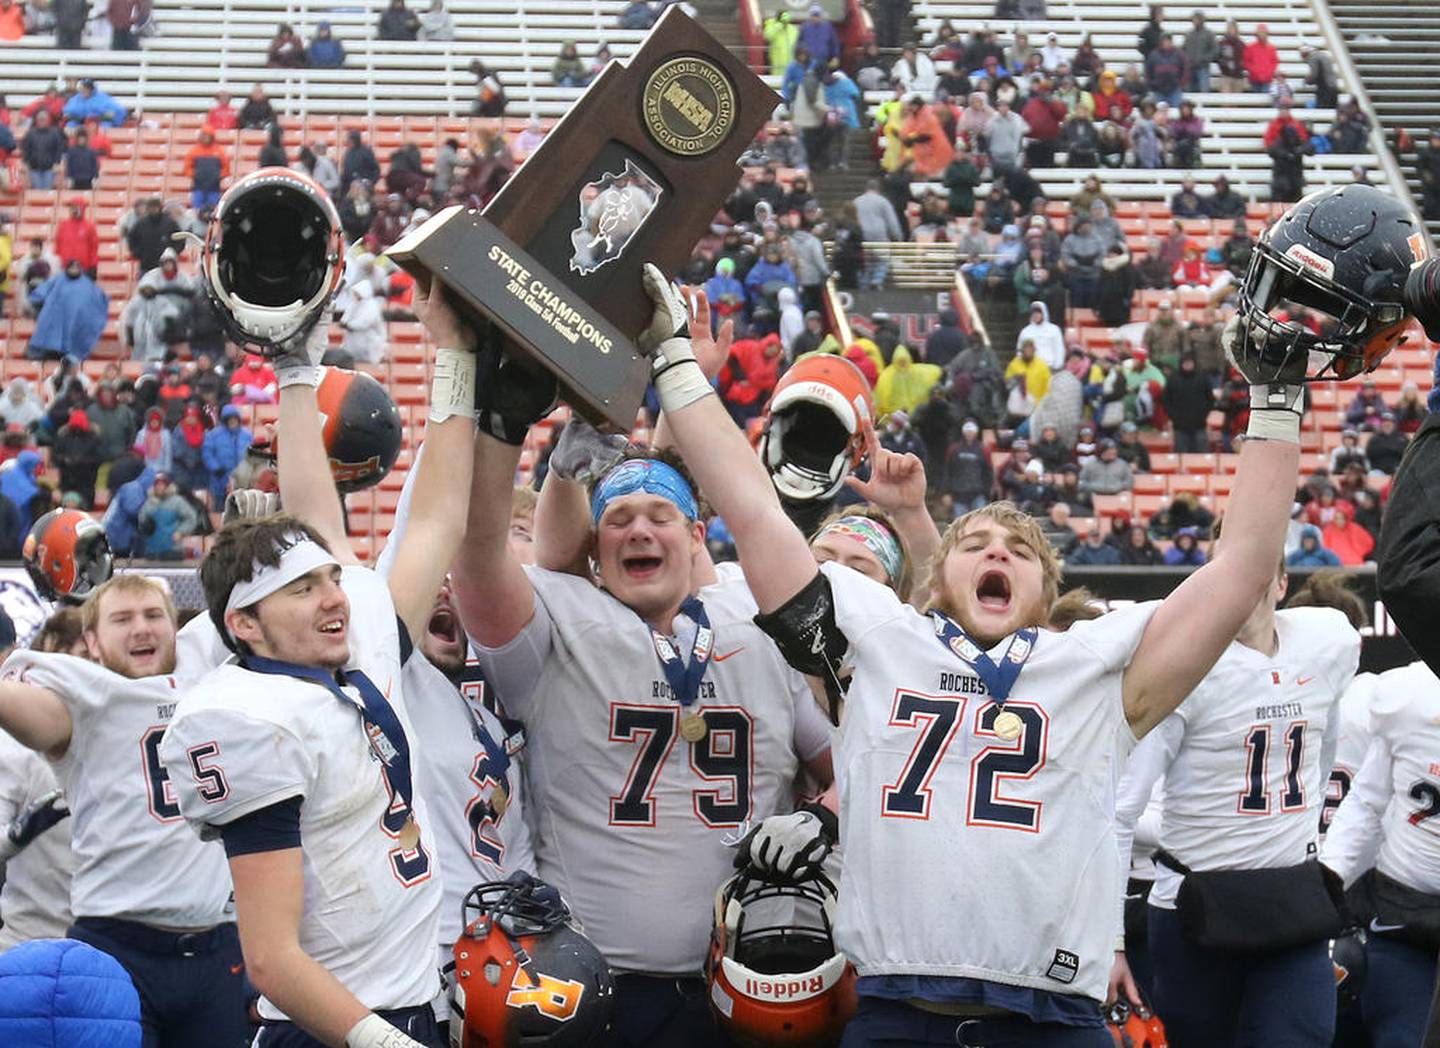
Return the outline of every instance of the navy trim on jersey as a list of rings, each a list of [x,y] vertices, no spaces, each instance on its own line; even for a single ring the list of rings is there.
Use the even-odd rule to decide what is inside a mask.
[[[1104,1025],[1099,1004],[1090,998],[1008,985],[979,979],[916,975],[863,976],[856,981],[858,995],[903,1001],[917,999],[944,1005],[974,1004],[1003,1009],[1018,1014],[1038,1023],[1052,1023],[1081,1027],[1099,1027]]]
[[[251,812],[219,828],[227,857],[297,848],[301,847],[300,816],[303,797],[297,795]]]
[[[403,667],[408,661],[414,650],[413,642],[403,621],[397,614],[396,619],[399,642],[400,665]]]

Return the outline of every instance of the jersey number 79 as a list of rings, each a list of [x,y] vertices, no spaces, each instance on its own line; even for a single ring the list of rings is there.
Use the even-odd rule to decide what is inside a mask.
[[[707,707],[698,711],[708,727],[703,740],[685,746],[694,775],[715,787],[692,789],[692,805],[696,816],[708,826],[738,826],[750,817],[752,776],[752,719],[742,707]],[[621,793],[610,798],[610,824],[616,826],[656,826],[655,786],[676,742],[680,717],[679,706],[611,704],[610,741],[639,744]]]

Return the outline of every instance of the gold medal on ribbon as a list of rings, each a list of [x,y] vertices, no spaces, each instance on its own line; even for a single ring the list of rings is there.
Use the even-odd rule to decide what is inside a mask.
[[[1016,739],[1023,733],[1024,723],[1020,716],[1012,711],[1002,710],[996,717],[993,723],[993,731],[1000,738],[1008,741]]]
[[[401,849],[408,852],[415,850],[420,841],[420,830],[412,814],[407,817],[397,836],[398,843]]]
[[[697,713],[691,713],[684,716],[680,723],[680,732],[683,739],[692,744],[702,741],[708,733],[708,726],[703,716]]]

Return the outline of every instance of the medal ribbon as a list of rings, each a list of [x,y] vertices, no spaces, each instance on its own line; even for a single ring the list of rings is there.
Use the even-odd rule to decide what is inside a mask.
[[[996,706],[1001,708],[1009,695],[1026,661],[1033,651],[1038,635],[1038,629],[1031,627],[1019,630],[1014,635],[999,665],[952,619],[940,611],[932,610],[930,614],[938,641],[950,652],[969,665],[985,684]]]
[[[480,713],[462,693],[461,697],[471,724],[472,736],[482,747],[499,772],[499,776],[508,792],[508,772],[511,762],[510,752],[507,745],[498,742],[488,730]]]
[[[342,670],[337,674],[360,693],[362,702],[358,703],[344,692],[336,675],[316,667],[308,667],[252,655],[242,658],[244,668],[260,673],[289,676],[319,684],[348,706],[356,709],[361,715],[372,749],[386,767],[388,780],[401,801],[408,820],[413,818],[413,785],[409,744],[403,728],[393,707],[372,681],[360,670]]]
[[[687,710],[697,699],[701,682],[708,666],[713,642],[708,616],[701,601],[692,595],[681,604],[679,612],[694,621],[697,627],[695,641],[688,665],[683,662],[677,645],[672,639],[649,627],[656,652],[666,679],[682,708]]]

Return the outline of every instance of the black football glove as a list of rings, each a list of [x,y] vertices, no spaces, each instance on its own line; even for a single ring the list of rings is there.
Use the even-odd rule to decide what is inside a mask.
[[[20,812],[8,827],[7,838],[18,849],[24,848],[42,833],[70,815],[70,811],[61,791],[57,789],[44,794]]]

